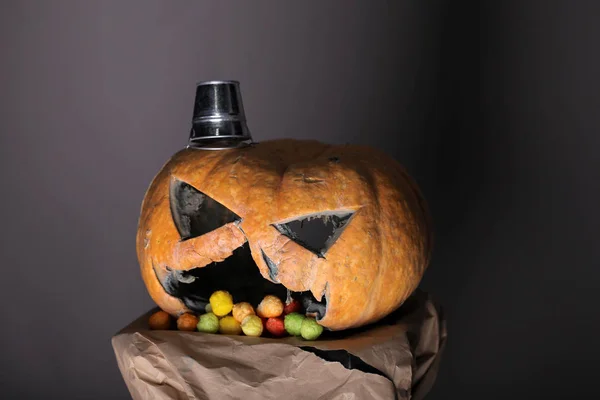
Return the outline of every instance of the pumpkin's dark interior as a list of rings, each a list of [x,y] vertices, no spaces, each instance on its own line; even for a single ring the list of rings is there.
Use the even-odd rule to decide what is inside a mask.
[[[170,189],[170,206],[173,219],[182,241],[197,237],[214,230],[228,223],[242,220],[239,216],[217,201],[206,195],[187,183],[177,180],[173,180]]]
[[[179,299],[191,310],[198,313],[203,313],[212,293],[217,290],[226,290],[232,294],[235,302],[248,302],[256,307],[265,295],[275,295],[283,300],[291,297],[301,301],[307,314],[313,315],[318,319],[322,319],[326,312],[326,298],[325,293],[319,302],[311,292],[292,292],[282,285],[263,278],[251,255],[250,246],[246,243],[234,250],[231,256],[222,261],[186,271],[177,270],[175,266],[167,266],[168,275],[160,282],[168,294]],[[241,221],[240,217],[223,205],[185,182],[174,180],[171,185],[170,202],[172,216],[182,240],[186,240],[203,235],[228,223]],[[327,251],[345,228],[353,215],[352,211],[329,211],[321,214],[308,215],[285,223],[274,224],[273,228],[324,259]],[[269,268],[270,279],[277,282],[278,266],[262,251],[263,259]]]
[[[326,258],[326,254],[330,247],[334,244],[350,221],[354,211],[338,210],[340,211],[329,211],[317,214],[309,215],[284,223],[273,224],[273,227],[278,230],[281,234],[289,238],[315,254],[321,258]]]

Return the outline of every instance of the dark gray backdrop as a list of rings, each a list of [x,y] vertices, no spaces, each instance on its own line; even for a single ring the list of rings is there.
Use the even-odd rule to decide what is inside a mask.
[[[139,207],[147,185],[168,157],[186,144],[196,80],[240,79],[250,127],[257,141],[278,137],[313,138],[334,142],[352,141],[384,148],[398,158],[419,181],[432,208],[437,231],[434,259],[422,285],[446,307],[450,340],[432,398],[591,398],[600,350],[596,343],[598,274],[599,180],[600,79],[598,2],[513,1],[468,3],[433,1],[326,2],[90,1],[14,1],[2,1],[0,13],[1,242],[2,284],[0,295],[0,385],[6,398],[128,398],[110,346],[110,335],[152,306],[138,273],[134,240]]]

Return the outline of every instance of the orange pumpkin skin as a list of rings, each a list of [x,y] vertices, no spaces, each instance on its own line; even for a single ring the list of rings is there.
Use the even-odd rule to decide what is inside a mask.
[[[217,151],[186,149],[175,154],[164,166],[152,182],[142,204],[136,243],[142,277],[150,295],[160,308],[174,316],[190,311],[180,299],[167,293],[161,282],[171,270],[186,271],[224,260],[242,245],[249,245],[254,262],[264,279],[279,283],[294,292],[310,291],[317,301],[326,300],[326,313],[318,322],[329,330],[343,330],[375,322],[398,308],[417,287],[429,263],[432,241],[429,214],[417,187],[400,164],[385,154],[372,148],[352,145],[330,145],[314,141],[285,139],[262,142],[249,147]],[[229,209],[241,218],[241,222],[231,222],[200,236],[182,240],[174,221],[170,206],[170,190],[174,181],[185,182]],[[335,212],[353,212],[341,234],[323,256],[317,255],[283,234],[273,226],[309,215]],[[277,274],[273,280],[263,253],[277,266]]]

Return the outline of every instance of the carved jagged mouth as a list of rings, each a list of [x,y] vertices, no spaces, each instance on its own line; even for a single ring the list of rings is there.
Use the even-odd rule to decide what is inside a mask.
[[[313,315],[319,320],[323,318],[326,312],[326,296],[323,296],[321,301],[317,301],[311,292],[291,292],[281,283],[274,283],[264,278],[252,258],[249,246],[245,244],[234,251],[232,255],[223,261],[198,268],[194,268],[187,271],[180,271],[167,266],[167,276],[163,280],[157,277],[166,293],[181,300],[187,308],[196,313],[204,313],[211,294],[216,290],[225,290],[231,293],[235,302],[250,302],[255,308],[266,295],[274,295],[285,301],[288,295],[302,303],[307,314]],[[276,266],[263,252],[262,255],[269,268],[271,279],[276,280],[277,271]]]

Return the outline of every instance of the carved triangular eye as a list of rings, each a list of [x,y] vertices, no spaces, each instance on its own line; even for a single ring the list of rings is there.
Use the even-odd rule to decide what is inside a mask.
[[[220,203],[188,184],[179,180],[175,180],[171,182],[170,195],[170,206],[173,220],[176,226],[182,240],[194,238],[214,230],[226,224],[242,220],[239,216]]]
[[[347,225],[354,212],[342,211],[344,212],[333,212],[303,216],[298,219],[284,223],[274,224],[273,226],[282,234],[322,258],[324,258],[329,249],[340,236]]]

